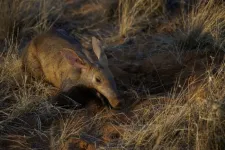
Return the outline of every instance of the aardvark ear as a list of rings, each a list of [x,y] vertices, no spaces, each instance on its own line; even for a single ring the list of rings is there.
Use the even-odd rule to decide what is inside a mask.
[[[102,45],[100,41],[100,39],[99,41],[96,37],[92,37],[92,43],[93,51],[94,51],[96,56],[98,57],[99,63],[103,66],[108,67],[108,62],[106,54],[104,52],[101,47]]]
[[[72,66],[79,68],[87,68],[87,67],[84,62],[72,49],[64,48],[62,48],[64,49],[60,51],[61,55],[63,55]]]

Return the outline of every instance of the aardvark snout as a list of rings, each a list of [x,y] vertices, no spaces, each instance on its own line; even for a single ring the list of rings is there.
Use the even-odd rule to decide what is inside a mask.
[[[115,109],[121,109],[123,107],[123,103],[122,99],[118,98],[112,98],[114,99],[110,99],[109,102],[111,106]]]

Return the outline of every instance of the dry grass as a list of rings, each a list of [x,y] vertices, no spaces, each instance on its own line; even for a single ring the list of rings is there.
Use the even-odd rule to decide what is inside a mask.
[[[50,0],[50,1],[43,0],[39,1],[35,0],[2,0],[0,3],[0,13],[1,11],[0,20],[1,18],[0,27],[0,40],[21,38],[31,34],[32,33],[39,33],[50,29],[50,28],[53,24],[58,18],[61,15],[62,11],[63,3],[60,1],[55,1]],[[53,2],[54,2],[54,6],[52,6]]]
[[[21,61],[18,53],[19,49],[19,44],[18,37],[28,36],[45,31],[51,28],[55,21],[61,14],[61,2],[56,1],[59,7],[52,7],[52,1],[42,0],[37,5],[37,1],[16,1],[0,1],[1,20],[0,27],[0,39],[6,41],[7,45],[1,48],[6,51],[0,58],[0,146],[5,146],[6,149],[58,149],[68,147],[71,143],[76,144],[77,140],[82,140],[86,142],[86,149],[91,145],[96,145],[100,149],[156,149],[194,149],[198,150],[215,149],[225,149],[225,126],[224,122],[225,116],[225,63],[220,61],[220,64],[213,63],[203,72],[204,78],[192,77],[188,78],[188,85],[181,88],[179,84],[171,87],[169,92],[165,92],[162,97],[158,97],[149,93],[151,85],[143,85],[148,78],[138,81],[142,83],[131,83],[124,93],[130,94],[126,100],[129,101],[133,91],[136,99],[142,102],[133,108],[126,114],[117,113],[107,109],[101,109],[98,113],[90,115],[87,109],[76,110],[72,109],[65,109],[51,103],[51,96],[55,91],[54,87],[43,81],[33,79],[21,70]],[[217,51],[224,50],[224,5],[215,5],[214,0],[210,0],[208,4],[204,5],[198,4],[196,9],[191,10],[190,12],[176,17],[173,21],[177,23],[173,33],[173,42],[167,44],[172,53],[181,52],[185,50],[201,51],[207,49]],[[164,5],[163,1],[148,0],[148,1],[139,0],[135,1],[131,0],[120,0],[120,21],[118,31],[112,31],[120,34],[120,36],[130,36],[140,29],[147,24],[151,23],[151,19],[162,13]],[[137,61],[135,59],[130,58],[123,61]],[[110,130],[105,128],[106,124],[111,126]],[[148,43],[150,39],[140,39]],[[138,76],[143,77],[141,73],[135,72]],[[131,50],[129,46],[122,48]],[[217,59],[217,57],[212,56],[211,59]],[[152,47],[148,47],[150,53]],[[101,137],[107,137],[107,141]],[[164,33],[160,33],[162,38]],[[142,33],[146,35],[151,33]]]
[[[140,147],[154,149],[224,149],[224,109],[224,98],[225,94],[224,89],[224,78],[225,74],[223,64],[215,75],[209,74],[201,84],[197,84],[195,88],[193,88],[193,84],[197,81],[193,80],[186,89],[179,93],[175,92],[172,92],[169,97],[165,98],[165,103],[160,103],[156,105],[151,104],[152,99],[149,99],[149,104],[134,111],[137,116],[132,119],[136,120],[129,125],[123,126],[126,130],[123,136],[124,144],[128,147],[132,145],[137,149]]]
[[[122,38],[122,36],[126,36],[131,33],[136,33],[134,32],[138,31],[147,25],[149,25],[151,24],[151,20],[149,20],[157,15],[164,13],[163,12],[163,8],[164,4],[162,0],[120,0],[119,3],[119,28],[119,34]]]
[[[204,4],[200,3],[200,2],[196,4],[196,8],[195,6],[189,13],[183,13],[180,18],[179,16],[177,19],[177,29],[173,29],[178,31],[176,36],[175,36],[178,41],[178,43],[181,47],[180,48],[185,50],[189,50],[198,49],[203,50],[206,48],[214,49],[212,48],[220,49],[224,50],[224,46],[225,20],[225,14],[224,10],[225,6],[221,4],[217,4],[214,0],[210,0],[208,3]]]

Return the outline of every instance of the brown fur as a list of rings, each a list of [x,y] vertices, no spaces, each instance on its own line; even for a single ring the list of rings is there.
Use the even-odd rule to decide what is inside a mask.
[[[79,85],[84,85],[88,87],[93,88],[103,95],[108,99],[110,104],[114,107],[118,107],[120,105],[120,101],[118,97],[117,91],[113,77],[111,73],[108,68],[106,56],[100,47],[100,41],[94,38],[92,39],[93,47],[94,51],[99,59],[98,62],[92,62],[79,47],[79,43],[74,42],[72,43],[53,32],[49,32],[44,34],[39,35],[32,40],[27,46],[24,51],[22,57],[22,62],[26,69],[30,74],[36,78],[44,77],[44,79],[63,91],[67,91],[74,86]],[[100,83],[97,81],[100,80]]]

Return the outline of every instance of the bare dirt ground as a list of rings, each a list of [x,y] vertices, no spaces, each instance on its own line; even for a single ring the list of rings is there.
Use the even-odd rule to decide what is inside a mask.
[[[6,150],[10,149],[53,149],[72,150],[80,149],[84,150],[107,149],[111,150],[138,149],[194,149],[198,150],[215,149],[221,150],[225,148],[225,79],[224,61],[225,13],[225,6],[223,1],[210,0],[206,1],[197,0],[189,1],[170,0],[166,2],[162,0],[45,0],[35,1],[3,0],[0,4],[1,19],[0,28],[0,44],[1,48],[0,69],[0,149]],[[82,46],[91,51],[91,37],[95,36],[101,40],[109,60],[109,66],[115,78],[120,94],[126,102],[122,110],[113,110],[107,103],[103,103],[95,94],[82,87],[76,87],[72,89],[66,95],[59,93],[52,85],[41,80],[36,80],[21,70],[20,54],[27,42],[36,35],[51,29],[61,29],[73,37],[81,41]],[[78,106],[76,101],[84,105]]]

